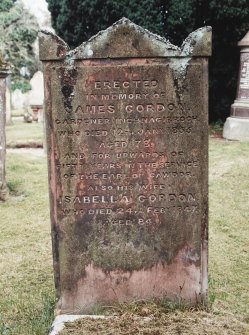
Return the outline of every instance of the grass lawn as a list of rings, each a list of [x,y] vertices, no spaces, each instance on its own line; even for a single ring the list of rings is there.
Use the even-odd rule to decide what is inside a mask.
[[[18,116],[23,116],[25,112],[26,111],[22,108],[18,109],[13,109],[12,107],[11,114],[11,115],[15,117]]]
[[[12,194],[7,202],[0,204],[1,219],[0,224],[0,296],[0,334],[6,335],[13,334],[19,335],[40,334],[47,334],[53,312],[53,305],[54,297],[51,250],[47,182],[47,167],[45,157],[37,157],[30,154],[7,154],[7,182]]]
[[[7,146],[12,148],[17,147],[41,147],[43,143],[43,124],[38,122],[26,123],[23,120],[23,118],[12,118],[12,122],[6,126],[6,138]]]
[[[209,311],[197,311],[176,309],[170,304],[156,306],[153,302],[146,304],[136,304],[117,306],[114,312],[118,317],[111,321],[80,321],[74,326],[68,326],[64,334],[163,334],[222,334],[249,335],[249,329],[249,202],[249,143],[241,143],[210,139],[210,171],[209,188],[210,194],[209,287]],[[12,193],[7,202],[0,204],[1,221],[0,226],[0,335],[33,335],[46,334],[53,319],[54,297],[47,183],[47,168],[45,156],[36,156],[31,153],[8,153],[7,158],[7,181]]]

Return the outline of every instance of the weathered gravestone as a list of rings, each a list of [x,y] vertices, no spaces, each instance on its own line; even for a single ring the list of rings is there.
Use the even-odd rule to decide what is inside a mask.
[[[8,193],[8,189],[6,184],[5,175],[6,150],[6,137],[5,133],[6,117],[6,78],[9,74],[9,66],[4,61],[1,55],[0,56],[0,201],[4,201],[7,199]]]
[[[208,207],[207,190],[208,88],[208,58],[211,52],[211,27],[206,27],[193,32],[184,42],[180,49],[164,39],[145,30],[126,19],[122,19],[106,30],[98,34],[71,52],[67,45],[58,37],[45,30],[40,37],[40,57],[44,64],[45,98],[48,150],[51,215],[55,280],[59,300],[57,306],[57,313],[77,313],[89,311],[93,306],[154,297],[176,298],[193,304],[206,300],[207,290],[207,213]]]
[[[6,79],[6,124],[10,124],[11,122],[11,79],[9,75]]]
[[[29,101],[30,107],[32,111],[32,115],[33,121],[43,122],[43,109],[44,93],[43,89],[44,85],[43,80],[43,74],[41,71],[37,71],[33,76],[30,82],[32,88],[30,92],[29,93]]]
[[[248,31],[242,40],[238,42],[238,46],[241,48],[240,53],[240,65],[238,82],[236,99],[231,107],[231,116],[226,119],[223,130],[223,137],[227,139],[234,140],[249,140],[249,33]]]

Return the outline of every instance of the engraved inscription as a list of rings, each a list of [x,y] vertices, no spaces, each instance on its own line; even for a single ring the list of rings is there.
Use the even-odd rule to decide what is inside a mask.
[[[241,71],[240,86],[241,89],[249,89],[249,62],[247,61],[243,62],[243,63]]]
[[[172,95],[172,83],[167,76],[161,76],[161,72],[168,71],[164,65],[153,68],[145,66],[129,69],[115,68],[116,77],[112,78],[108,69],[100,71],[94,68],[86,74],[82,71],[81,79],[77,82],[75,104],[73,98],[70,110],[61,101],[61,109],[54,112],[55,136],[62,147],[70,142],[70,149],[61,156],[58,151],[55,165],[57,172],[65,183],[63,192],[58,199],[58,209],[61,216],[85,218],[82,224],[94,224],[119,226],[144,225],[154,226],[163,225],[175,214],[184,216],[188,222],[188,216],[199,215],[200,209],[200,190],[194,186],[201,173],[199,151],[193,140],[191,151],[186,143],[186,135],[191,142],[191,135],[199,126],[198,106],[193,105],[190,100],[179,100],[177,96]],[[158,70],[158,79],[155,79],[155,74]]]

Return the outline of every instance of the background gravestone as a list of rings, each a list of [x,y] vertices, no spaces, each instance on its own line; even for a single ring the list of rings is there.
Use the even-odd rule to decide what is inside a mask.
[[[4,62],[1,55],[0,56],[0,201],[3,201],[7,199],[8,193],[8,189],[6,183],[5,176],[5,172],[6,150],[6,137],[5,133],[6,117],[6,77],[7,77],[9,73],[9,69],[8,65]]]
[[[6,79],[6,124],[10,124],[12,120],[11,117],[11,111],[12,113],[11,108],[11,80],[9,75]]]
[[[230,140],[249,140],[249,33],[248,31],[242,40],[238,42],[238,46],[241,48],[240,53],[240,66],[238,82],[237,89],[237,95],[235,100],[231,107],[231,116],[226,119],[223,130],[223,137]]]
[[[161,297],[167,297],[193,304],[206,301],[207,293],[207,213],[208,207],[207,190],[208,94],[208,58],[211,52],[211,27],[206,27],[192,32],[179,49],[164,39],[145,30],[126,19],[122,19],[106,30],[98,34],[71,52],[66,44],[57,36],[45,30],[40,37],[40,57],[44,66],[45,96],[45,109],[47,129],[50,196],[55,282],[59,300],[57,306],[57,313],[80,313],[89,311],[95,306],[116,302]]]
[[[29,102],[32,113],[33,119],[34,121],[43,122],[43,112],[44,92],[43,88],[44,86],[43,78],[43,74],[41,71],[37,71],[33,76],[30,82],[32,88],[30,92],[29,93]]]

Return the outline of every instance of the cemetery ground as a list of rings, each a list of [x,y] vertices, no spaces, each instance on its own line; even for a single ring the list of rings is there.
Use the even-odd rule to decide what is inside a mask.
[[[167,301],[156,302],[125,304],[114,307],[96,310],[96,313],[115,314],[115,318],[103,320],[85,320],[77,322],[74,326],[68,325],[63,334],[200,334],[249,334],[249,292],[248,288],[249,268],[249,205],[249,143],[233,142],[218,139],[210,139],[209,151],[210,155],[209,200],[210,207],[209,232],[209,309],[184,309],[180,302],[175,305]],[[8,150],[7,157],[6,178],[11,193],[7,202],[0,204],[1,217],[0,224],[0,334],[7,335],[46,335],[52,322],[55,299],[54,293],[47,182],[47,165],[45,156],[37,153],[38,149],[27,149],[19,152]],[[10,125],[7,129],[7,142],[14,137],[14,132]],[[33,127],[35,137],[37,124],[24,124],[23,127]]]
[[[23,120],[23,116],[18,117],[12,117],[11,123],[6,126],[7,136],[7,148],[17,148],[26,147],[31,148],[42,147],[43,141],[43,124],[38,122],[26,123]]]

